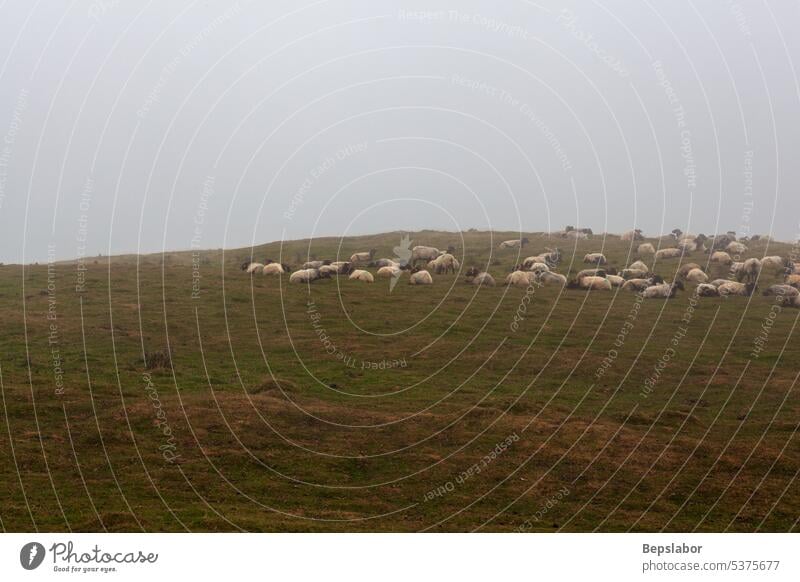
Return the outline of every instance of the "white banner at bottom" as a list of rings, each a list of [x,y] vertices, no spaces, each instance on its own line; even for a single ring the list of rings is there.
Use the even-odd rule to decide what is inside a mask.
[[[6,534],[0,535],[0,580],[70,579],[75,580],[138,580],[153,576],[158,580],[187,575],[207,579],[237,580],[236,576],[259,575],[261,579],[359,582],[425,580],[519,580],[578,579],[619,581],[657,579],[700,580],[800,580],[800,536],[789,534]]]

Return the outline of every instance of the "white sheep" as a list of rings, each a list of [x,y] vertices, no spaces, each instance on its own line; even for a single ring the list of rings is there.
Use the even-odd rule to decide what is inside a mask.
[[[264,265],[263,263],[253,262],[248,265],[246,272],[248,274],[252,274],[257,272],[258,271],[263,269]]]
[[[696,284],[703,284],[708,282],[709,278],[707,274],[703,270],[699,268],[693,268],[686,274],[685,279],[688,282]]]
[[[644,239],[641,229],[635,229],[630,231],[625,232],[620,235],[620,241],[636,241]]]
[[[770,269],[775,271],[782,272],[788,268],[793,267],[793,264],[789,261],[779,256],[766,256],[761,261],[762,265],[762,269]]]
[[[680,249],[676,248],[664,248],[666,249],[661,249],[656,252],[655,255],[656,260],[670,259],[682,257],[683,253]]]
[[[535,273],[524,271],[515,271],[506,276],[505,285],[509,285],[526,288],[531,284],[535,277]]]
[[[640,260],[638,260],[628,266],[628,270],[629,269],[641,271],[648,272],[649,268],[647,264]]]
[[[411,274],[409,281],[409,285],[433,285],[433,280],[429,272],[425,270],[421,270]]]
[[[719,297],[720,295],[718,288],[712,284],[704,283],[698,285],[696,289],[696,294],[700,297]]]
[[[388,278],[397,277],[402,276],[403,270],[398,267],[390,266],[385,266],[378,269],[376,275],[381,278]]]
[[[678,290],[683,288],[683,284],[679,281],[671,284],[663,283],[647,287],[642,293],[643,298],[663,298],[665,299],[674,298]]]
[[[625,279],[623,277],[616,275],[606,275],[606,279],[611,283],[612,287],[621,287],[625,283]]]
[[[285,271],[282,265],[278,263],[273,262],[268,264],[263,267],[263,275],[284,275]]]
[[[521,248],[525,246],[525,245],[529,243],[529,238],[523,238],[521,239],[517,239],[507,240],[500,243],[499,248],[503,249],[510,248],[512,249],[517,248]]]
[[[779,284],[777,285],[772,285],[766,289],[763,293],[764,296],[774,296],[785,302],[788,299],[796,297],[800,294],[800,290],[792,286],[783,284]]]
[[[428,263],[428,267],[437,274],[455,273],[460,267],[459,261],[450,253],[445,253]]]
[[[728,296],[732,295],[741,296],[748,296],[752,295],[756,287],[754,283],[747,284],[731,281],[727,281],[718,287],[718,290],[721,296]]]
[[[316,269],[301,269],[291,274],[289,281],[291,283],[308,283],[319,278],[321,273]]]
[[[755,283],[758,279],[760,275],[762,267],[761,261],[756,258],[751,258],[744,261],[741,269],[737,274],[737,279],[741,282],[746,282]]]
[[[419,261],[423,261],[427,262],[433,260],[445,252],[433,247],[421,246],[415,246],[412,250],[411,260],[408,262],[412,265],[416,264]]]
[[[482,272],[472,279],[472,284],[476,286],[488,286],[493,287],[497,285],[493,277],[487,272]]]
[[[630,279],[625,281],[622,286],[621,289],[625,291],[640,292],[653,285],[654,282],[652,278],[639,278],[635,279]]]
[[[374,283],[374,278],[372,274],[366,270],[356,269],[349,276],[349,280],[355,280],[370,283]]]
[[[550,267],[546,263],[542,262],[536,262],[528,265],[525,270],[532,272],[541,272],[550,271]]]
[[[556,273],[549,271],[540,271],[535,273],[534,274],[537,281],[543,285],[549,285],[547,284],[558,285],[562,287],[567,286],[567,279],[563,274]]]
[[[589,264],[602,265],[606,265],[608,261],[607,260],[604,254],[600,253],[589,253],[584,256],[583,262]]]
[[[350,258],[350,262],[354,264],[359,264],[368,263],[372,261],[376,251],[375,249],[371,249],[367,252],[358,252],[353,254]]]
[[[607,278],[599,276],[585,276],[573,283],[568,284],[573,288],[578,287],[583,289],[596,291],[603,290],[612,291],[612,284]]]
[[[656,253],[655,247],[650,243],[645,243],[638,246],[637,253],[639,255],[652,255]]]
[[[790,274],[785,277],[785,283],[794,287],[800,288],[800,274]]]
[[[732,242],[727,245],[726,250],[730,253],[737,255],[741,255],[747,252],[747,247],[743,244],[739,242]]]
[[[730,265],[734,262],[729,253],[722,251],[714,251],[711,256],[710,261],[714,263],[718,263],[724,265]]]

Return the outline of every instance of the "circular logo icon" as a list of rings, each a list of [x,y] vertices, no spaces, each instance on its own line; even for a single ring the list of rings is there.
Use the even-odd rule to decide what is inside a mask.
[[[33,570],[40,566],[45,557],[45,549],[43,545],[37,542],[30,542],[23,546],[20,552],[20,562],[23,568],[27,570]]]

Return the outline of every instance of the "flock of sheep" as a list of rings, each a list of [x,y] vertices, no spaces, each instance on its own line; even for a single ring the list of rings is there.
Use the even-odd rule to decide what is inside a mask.
[[[690,284],[699,297],[750,296],[756,292],[763,272],[782,277],[784,282],[770,286],[762,292],[785,305],[800,307],[800,264],[792,259],[778,256],[739,259],[748,252],[747,243],[759,238],[739,239],[731,232],[711,237],[703,235],[685,235],[678,229],[652,242],[645,242],[642,232],[638,229],[621,234],[620,239],[634,245],[638,259],[627,267],[618,269],[610,265],[605,255],[599,252],[586,254],[582,261],[592,267],[580,271],[571,280],[556,271],[562,261],[562,252],[556,248],[526,258],[506,275],[504,284],[521,287],[553,285],[569,289],[582,289],[592,291],[611,291],[617,289],[641,293],[644,298],[671,298]],[[241,269],[249,274],[279,275],[290,274],[289,283],[306,283],[335,276],[348,276],[350,280],[372,283],[376,277],[398,279],[408,272],[410,285],[433,285],[433,274],[439,275],[459,272],[461,268],[452,246],[443,251],[433,247],[416,246],[411,249],[409,260],[375,259],[375,250],[353,254],[348,261],[315,260],[306,262],[294,273],[288,265],[269,260],[262,263],[246,260]],[[681,264],[671,282],[654,273],[652,267],[660,261],[683,258],[687,253],[704,251],[708,256],[705,267],[695,263]],[[466,282],[473,285],[493,287],[497,284],[492,274],[470,266],[466,271]],[[586,239],[592,236],[591,230],[568,227],[560,235],[565,238]],[[531,242],[526,238],[502,241],[498,248],[520,250]],[[719,265],[729,276],[712,280],[706,270],[713,265]]]

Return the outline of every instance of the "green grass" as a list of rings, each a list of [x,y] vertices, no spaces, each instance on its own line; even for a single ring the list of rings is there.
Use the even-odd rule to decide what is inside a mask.
[[[298,287],[283,279],[246,276],[238,267],[252,250],[201,252],[201,293],[192,299],[192,253],[87,260],[86,292],[75,293],[76,263],[58,263],[51,272],[55,287],[57,344],[49,345],[48,266],[0,266],[2,403],[0,419],[0,523],[5,530],[216,531],[458,531],[480,529],[488,531],[654,531],[796,531],[800,507],[798,428],[800,409],[795,383],[800,368],[796,326],[799,312],[790,308],[777,314],[760,358],[750,354],[773,304],[765,297],[702,300],[650,396],[640,393],[680,326],[692,295],[685,291],[672,301],[645,301],[615,360],[599,379],[594,377],[635,304],[635,295],[538,289],[517,331],[510,328],[525,290],[505,287],[476,289],[454,276],[435,276],[434,287],[412,287],[401,281],[391,294],[386,280],[369,285],[340,278]],[[518,252],[496,248],[514,233],[461,233],[414,232],[414,244],[451,245],[502,280]],[[522,257],[559,244],[568,259],[559,272],[580,271],[583,253],[602,250],[617,267],[633,262],[627,244],[611,236],[573,244],[532,234]],[[308,257],[334,257],[340,245],[339,238],[258,246],[251,254],[297,265]],[[373,247],[389,258],[401,235],[389,233],[342,240],[341,256]],[[336,352],[327,353],[309,314],[310,299]],[[146,370],[145,353],[169,351],[172,366]],[[64,393],[56,392],[52,347],[58,347],[64,375]],[[361,361],[405,360],[405,367],[362,369]],[[482,467],[480,460],[513,434],[520,438]],[[788,255],[788,245],[771,242],[768,254]],[[657,266],[666,277],[680,264],[675,259]],[[748,256],[763,256],[767,242],[752,245]],[[179,463],[164,462],[165,446],[179,455]],[[480,469],[464,480],[456,478],[477,463]],[[684,260],[705,263],[700,252]]]

